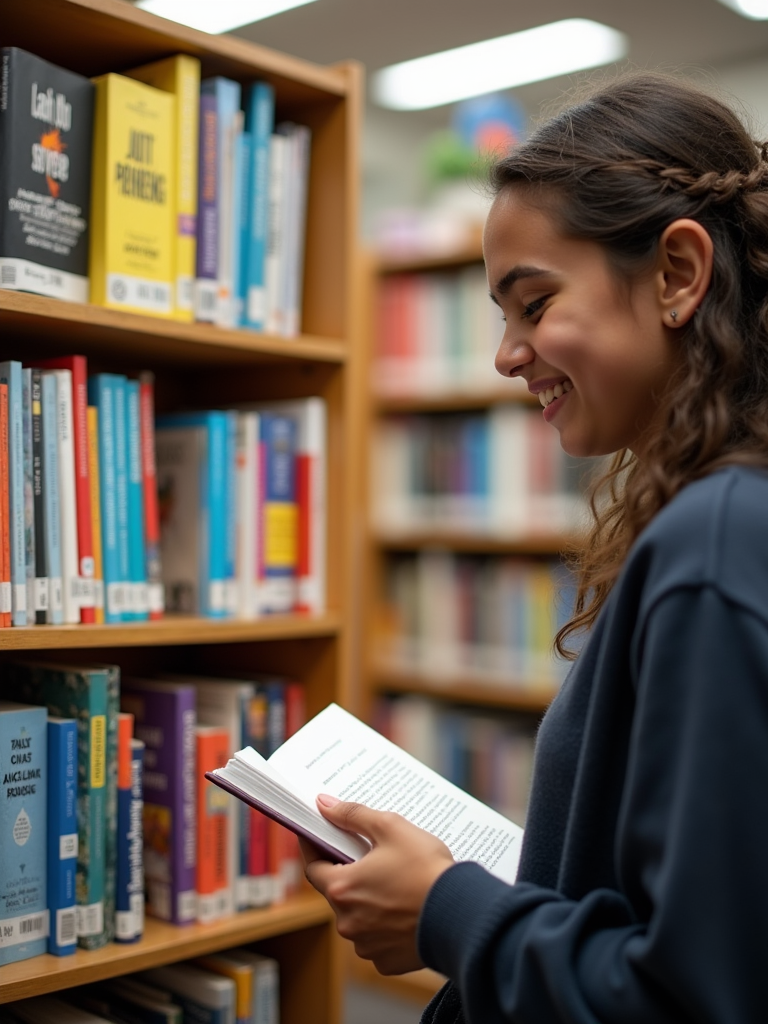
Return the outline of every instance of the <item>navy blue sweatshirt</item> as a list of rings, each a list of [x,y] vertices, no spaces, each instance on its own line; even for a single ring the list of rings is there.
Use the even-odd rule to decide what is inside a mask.
[[[426,1009],[423,1020],[443,1024],[759,1024],[768,1022],[768,473],[731,466],[687,487],[657,515],[637,540],[581,654],[543,720],[538,737],[531,800],[517,884],[509,887],[473,863],[456,864],[441,876],[430,891],[420,918],[418,941],[423,961],[453,982]]]

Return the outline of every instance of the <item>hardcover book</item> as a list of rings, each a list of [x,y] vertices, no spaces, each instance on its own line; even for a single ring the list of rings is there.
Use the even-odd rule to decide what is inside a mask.
[[[94,94],[93,84],[86,78],[63,69],[17,47],[7,47],[0,50],[0,286],[73,301],[87,302],[89,297],[88,261],[91,171],[91,146]]]
[[[77,722],[71,718],[49,717],[47,725],[48,757],[47,827],[48,831],[47,866],[48,905],[50,914],[50,932],[47,948],[48,953],[61,956],[74,953],[77,943],[76,878],[78,851],[77,806]]]
[[[27,624],[25,549],[25,514],[23,458],[23,404],[21,363],[14,359],[0,363],[0,382],[7,384],[8,398],[8,468],[9,526],[11,573],[12,622],[14,626],[22,626]]]
[[[120,712],[118,716],[117,847],[115,937],[117,942],[135,942],[142,936],[144,922],[143,815],[143,757],[144,743],[133,736],[134,721],[132,713]]]
[[[98,410],[95,406],[87,406],[89,477],[89,491],[91,511],[93,562],[94,606],[94,619],[97,624],[104,624],[104,587],[102,541],[100,477],[99,468]]]
[[[143,481],[141,447],[140,402],[140,382],[136,380],[127,380],[126,386],[127,466],[128,560],[128,585],[132,593],[132,619],[138,621],[148,620],[149,614],[146,569]]]
[[[121,700],[121,709],[134,715],[135,736],[145,743],[144,778],[144,859],[148,912],[154,916],[178,924],[192,923],[197,915],[195,880],[196,827],[195,816],[196,787],[195,772],[195,749],[196,701],[194,688],[174,683],[140,679],[124,679]]]
[[[26,959],[45,952],[49,926],[46,873],[47,847],[47,715],[46,708],[0,700],[0,775],[2,782],[0,805],[0,862],[3,866],[3,883],[0,895],[0,965]]]
[[[232,913],[234,904],[229,851],[229,817],[233,810],[230,797],[204,779],[204,773],[218,766],[231,750],[230,734],[226,728],[198,724],[195,731],[196,749],[197,813],[197,866],[196,881],[199,920],[206,923]]]
[[[165,602],[160,553],[160,521],[156,456],[154,399],[154,375],[148,371],[141,374],[139,380],[141,464],[143,487],[145,572],[147,583],[147,597],[150,620],[157,620],[163,617]]]
[[[36,622],[35,591],[36,558],[35,551],[35,518],[32,439],[32,393],[31,368],[25,366],[22,370],[22,416],[23,462],[24,529],[26,589],[26,604],[28,611],[28,620],[31,625]]]
[[[108,623],[122,622],[124,582],[121,576],[118,549],[117,488],[116,479],[116,404],[115,391],[117,374],[100,373],[90,377],[88,383],[89,401],[98,411],[98,450],[102,556],[102,564],[104,584],[104,620]]]
[[[43,436],[43,468],[45,513],[44,517],[46,562],[47,562],[49,599],[46,620],[49,624],[63,624],[63,593],[61,539],[61,517],[59,475],[58,434],[58,404],[57,381],[54,373],[43,373],[41,381]]]
[[[12,621],[12,595],[10,541],[10,494],[9,471],[9,426],[8,387],[7,383],[0,381],[0,625],[4,627],[10,626]]]
[[[250,197],[250,228],[246,262],[247,270],[247,285],[245,299],[245,322],[248,327],[260,331],[264,331],[266,319],[265,261],[268,236],[269,210],[269,158],[270,142],[274,121],[274,88],[267,83],[257,82],[251,85],[248,95],[245,128],[251,134],[249,187]]]
[[[90,262],[92,303],[164,317],[174,316],[174,205],[171,197],[174,186],[174,138],[175,98],[170,94],[121,75],[108,74],[95,79],[96,93],[94,124]]]
[[[264,613],[292,612],[296,599],[297,547],[298,533],[297,529],[298,513],[296,489],[296,423],[291,416],[264,410],[260,416],[260,450],[263,486],[262,495],[263,508],[262,537],[259,547],[261,555],[260,590],[260,607]]]
[[[42,378],[40,368],[32,368],[30,373],[31,434],[32,446],[32,485],[34,513],[34,541],[35,561],[34,584],[32,592],[32,606],[35,610],[35,624],[45,624],[48,618],[49,596],[49,589],[46,544],[46,537],[43,451],[44,447],[42,401]]]

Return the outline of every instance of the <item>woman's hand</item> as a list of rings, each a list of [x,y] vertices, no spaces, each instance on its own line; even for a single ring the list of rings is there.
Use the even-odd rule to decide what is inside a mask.
[[[379,972],[386,975],[403,973],[423,968],[416,946],[416,930],[422,906],[433,883],[454,862],[448,847],[438,839],[395,813],[376,811],[359,804],[339,802],[334,797],[322,796],[318,798],[318,809],[332,823],[345,830],[362,834],[372,843],[372,849],[353,865],[335,865],[318,858],[318,851],[307,842],[301,842],[306,878],[328,901],[336,914],[339,934],[353,942],[357,955],[372,960]]]

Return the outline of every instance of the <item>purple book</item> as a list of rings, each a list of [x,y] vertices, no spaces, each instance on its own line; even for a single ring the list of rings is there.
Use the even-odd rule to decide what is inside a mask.
[[[138,679],[123,679],[121,695],[121,710],[134,714],[134,736],[144,742],[144,860],[148,912],[154,916],[178,924],[192,923],[196,918],[195,863],[196,843],[196,790],[195,757],[196,694],[194,687],[178,683]]]
[[[216,95],[204,90],[200,97],[198,201],[196,263],[196,319],[210,321],[215,318],[218,283],[219,219],[218,198],[218,121]]]

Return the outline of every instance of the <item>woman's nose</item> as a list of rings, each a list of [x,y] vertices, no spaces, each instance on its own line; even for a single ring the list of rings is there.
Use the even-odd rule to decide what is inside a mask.
[[[495,360],[495,367],[498,373],[504,376],[516,376],[522,373],[523,368],[533,360],[534,352],[530,345],[519,340],[509,339],[504,338],[500,345]]]

